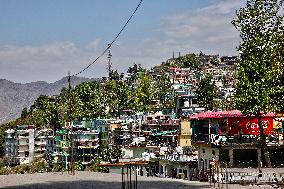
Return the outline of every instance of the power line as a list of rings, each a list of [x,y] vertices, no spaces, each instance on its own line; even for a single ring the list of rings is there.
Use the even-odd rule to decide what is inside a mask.
[[[111,42],[110,42],[105,50],[91,63],[79,72],[75,74],[71,75],[74,76],[76,76],[84,72],[85,71],[103,56],[111,47],[114,42],[115,44],[115,42],[119,37],[126,27],[131,20],[133,16],[134,16],[141,4],[143,0],[140,0],[140,1],[133,12],[132,13],[131,15],[126,22],[122,28]]]

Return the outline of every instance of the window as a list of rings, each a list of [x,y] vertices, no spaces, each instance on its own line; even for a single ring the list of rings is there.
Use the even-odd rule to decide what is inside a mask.
[[[205,149],[202,149],[203,153],[205,153]]]
[[[215,155],[215,150],[212,150],[212,155]]]
[[[25,153],[25,157],[28,157],[29,156],[29,152],[27,151],[23,152]]]

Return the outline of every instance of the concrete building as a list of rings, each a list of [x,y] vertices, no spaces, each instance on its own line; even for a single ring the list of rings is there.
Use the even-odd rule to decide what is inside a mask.
[[[35,126],[31,125],[19,125],[21,126],[17,126],[16,133],[17,138],[18,142],[18,155],[19,163],[21,164],[25,164],[30,163],[34,160],[35,146]]]
[[[187,147],[192,146],[191,143],[191,136],[192,134],[190,125],[190,121],[186,120],[181,120],[180,125],[180,132],[178,138],[178,146],[183,147]]]
[[[9,163],[14,164],[16,164],[18,161],[17,157],[18,151],[18,142],[15,130],[13,129],[9,129],[4,132],[6,133],[5,140],[5,157],[8,158]]]
[[[193,145],[198,148],[198,158],[199,168],[205,171],[209,170],[211,162],[216,160],[222,162],[223,166],[227,165],[229,167],[254,167],[265,166],[265,163],[263,153],[259,146],[259,136],[260,132],[257,119],[254,115],[249,117],[244,115],[238,110],[222,112],[204,112],[190,117],[193,130]],[[284,160],[283,155],[284,151],[283,138],[283,115],[272,113],[263,114],[261,119],[266,137],[266,144],[270,155],[272,166],[280,166]]]
[[[179,128],[179,119],[174,119],[169,115],[158,114],[154,114],[152,115],[148,115],[144,121],[142,122],[141,129],[143,131],[143,135],[146,137],[146,141],[148,141],[150,145],[157,145],[166,146],[170,145],[174,147],[178,146],[177,145],[177,140]]]
[[[45,129],[41,130],[35,130],[34,141],[34,157],[36,158],[40,158],[51,159],[51,156],[54,150],[54,143],[53,130],[51,129]]]
[[[36,158],[43,158],[50,159],[54,149],[54,142],[53,131],[50,129],[41,130],[37,130],[34,125],[18,125],[15,130],[9,128],[6,132],[5,145],[5,156],[9,158],[13,164],[14,163],[27,164],[32,162]]]

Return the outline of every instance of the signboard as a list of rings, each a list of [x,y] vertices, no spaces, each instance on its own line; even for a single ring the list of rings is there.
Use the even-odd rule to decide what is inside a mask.
[[[242,134],[259,135],[260,133],[258,122],[258,119],[256,118],[250,118],[245,117],[241,118],[228,118],[228,134],[231,135],[238,134]],[[262,125],[264,129],[264,133],[267,134],[268,134],[272,133],[273,129],[273,118],[262,118]]]

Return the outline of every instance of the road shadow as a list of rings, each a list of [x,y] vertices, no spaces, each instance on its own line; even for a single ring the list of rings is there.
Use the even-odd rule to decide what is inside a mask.
[[[57,181],[46,183],[39,183],[29,184],[18,186],[11,186],[1,187],[0,185],[0,188],[11,189],[121,189],[122,187],[122,183],[118,181],[112,182],[85,180],[80,181],[76,180],[77,181]],[[209,185],[206,183],[203,184],[205,185],[199,186],[194,185],[190,182],[186,183],[166,180],[166,181],[160,180],[162,181],[138,181],[137,185],[137,189],[200,189],[209,188]],[[126,185],[125,189],[128,189],[127,185]],[[134,189],[134,185],[132,185],[132,189]]]

